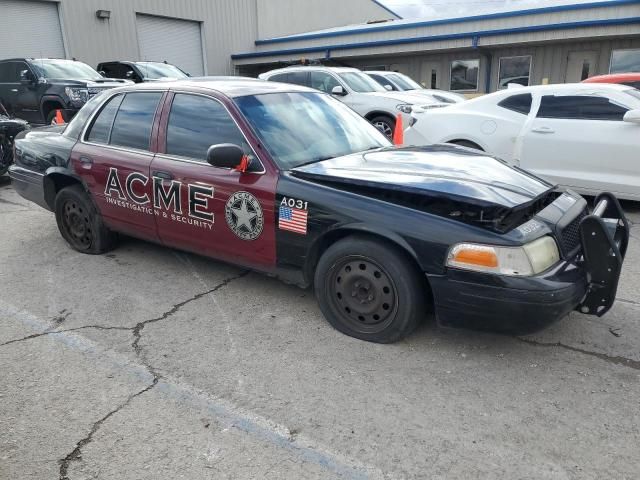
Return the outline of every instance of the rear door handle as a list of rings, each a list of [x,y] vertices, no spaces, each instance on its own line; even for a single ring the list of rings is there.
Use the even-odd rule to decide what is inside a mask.
[[[10,91],[14,93],[17,93],[18,91],[18,89],[11,89]]]
[[[152,177],[157,177],[162,179],[165,180],[173,180],[174,176],[170,173],[165,171],[154,171],[152,175],[154,176]]]
[[[541,127],[537,127],[532,129],[532,132],[544,134],[550,134],[555,133],[555,130],[554,129],[550,127],[543,126]]]

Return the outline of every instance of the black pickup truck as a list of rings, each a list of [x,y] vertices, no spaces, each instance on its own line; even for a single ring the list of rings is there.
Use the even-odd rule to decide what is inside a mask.
[[[61,111],[65,122],[71,119],[76,112],[85,104],[88,99],[104,90],[132,83],[126,80],[108,79],[103,77],[91,67],[79,61],[59,59],[14,58],[0,61],[0,101],[11,115],[34,124],[51,124],[55,118],[57,110]]]

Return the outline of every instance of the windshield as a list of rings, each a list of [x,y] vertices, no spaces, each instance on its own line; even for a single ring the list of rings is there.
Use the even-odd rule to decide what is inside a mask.
[[[370,77],[362,72],[343,72],[337,74],[347,85],[351,90],[358,93],[381,92],[386,92],[386,89]]]
[[[395,73],[387,75],[388,80],[389,79],[399,86],[403,90],[419,90],[424,88],[410,78],[402,74]]]
[[[185,78],[189,76],[185,73],[176,66],[168,64],[151,62],[138,62],[136,65],[144,78],[149,79],[172,78]]]
[[[68,60],[34,59],[31,63],[36,69],[39,76],[51,79],[86,80],[99,80],[104,78],[99,73],[89,66],[79,61]]]
[[[303,93],[275,93],[235,98],[235,102],[251,125],[265,147],[281,168],[288,170],[301,165],[363,151],[390,146],[390,142],[371,124],[342,103],[325,94],[308,92]]]

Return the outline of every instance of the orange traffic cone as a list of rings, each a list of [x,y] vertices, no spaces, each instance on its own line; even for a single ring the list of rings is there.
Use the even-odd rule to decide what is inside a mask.
[[[396,118],[395,128],[393,134],[393,145],[400,146],[404,144],[404,132],[402,115],[398,114]]]
[[[58,109],[57,111],[56,109],[56,114],[55,116],[54,123],[58,125],[66,123],[65,122],[60,109]]]

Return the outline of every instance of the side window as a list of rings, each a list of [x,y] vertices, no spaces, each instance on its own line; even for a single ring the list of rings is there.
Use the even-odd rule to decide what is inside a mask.
[[[271,81],[278,82],[287,83],[288,78],[287,80],[288,74],[286,73],[280,73],[282,74],[277,74],[270,77],[269,78],[268,80]]]
[[[622,121],[624,116],[628,109],[614,103],[605,97],[593,96],[556,96],[548,95],[542,97],[540,108],[537,117],[542,118],[569,119],[590,120],[599,120]]]
[[[10,71],[10,82],[15,83],[19,83],[21,79],[21,72],[25,70],[30,71],[29,67],[26,63],[22,62],[14,62],[10,65],[13,67]]]
[[[3,62],[5,63],[0,63],[0,83],[6,83],[10,82],[11,74],[13,68],[11,67],[11,63],[7,62]]]
[[[166,145],[166,154],[184,157],[207,163],[207,151],[211,145],[230,143],[241,146],[248,155],[251,150],[240,130],[223,105],[218,101],[202,96],[186,94],[176,94],[173,100],[168,122]]]
[[[137,93],[127,93],[119,108],[115,118],[111,133],[110,144],[120,146],[144,150],[149,150],[151,132],[155,114],[159,101],[162,96],[161,92],[147,92]]]
[[[120,105],[125,95],[117,95],[107,102],[95,119],[86,138],[87,141],[97,143],[108,144],[114,119]]]
[[[331,75],[327,73],[323,72],[310,72],[310,87],[327,93],[331,93],[332,89],[337,86],[340,86],[340,83]]]
[[[308,72],[302,71],[298,72],[290,72],[288,76],[288,83],[294,84],[302,86],[308,86]]]
[[[508,97],[502,100],[498,105],[503,108],[519,113],[526,115],[530,113],[532,102],[532,94],[516,94]]]

